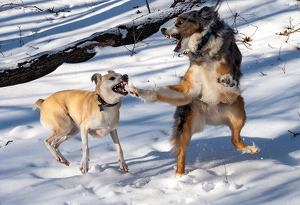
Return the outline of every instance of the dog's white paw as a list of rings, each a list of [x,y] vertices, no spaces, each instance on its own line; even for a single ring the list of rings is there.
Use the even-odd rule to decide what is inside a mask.
[[[127,91],[129,92],[131,96],[135,97],[139,97],[138,92],[138,90],[135,86],[131,85],[127,87]]]
[[[70,163],[62,156],[57,156],[57,159],[55,156],[56,161],[63,164],[67,166],[69,166]]]
[[[231,75],[230,74],[226,74],[222,76],[219,78],[218,78],[217,82],[225,87],[233,87],[237,85],[237,82],[234,80],[233,79]]]
[[[82,159],[81,163],[79,168],[83,175],[84,173],[84,175],[88,172],[89,166],[89,161],[87,160]]]
[[[124,172],[128,172],[129,169],[128,168],[127,163],[126,165],[125,161],[118,160],[119,165],[121,170]]]
[[[248,146],[242,149],[242,153],[245,154],[243,153],[256,154],[260,151],[260,148],[257,147],[253,141],[253,145],[252,146]]]

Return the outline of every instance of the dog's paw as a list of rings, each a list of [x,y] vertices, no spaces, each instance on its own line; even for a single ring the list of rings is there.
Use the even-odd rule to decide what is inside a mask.
[[[125,161],[118,160],[118,161],[120,168],[122,171],[127,173],[129,169],[128,168],[127,163],[126,165]]]
[[[57,162],[61,163],[67,166],[69,166],[70,163],[63,157],[57,157],[59,158],[55,158]]]
[[[253,145],[252,146],[248,146],[243,148],[242,151],[243,155],[245,153],[253,154],[257,154],[260,150],[261,149],[257,147],[253,141]]]
[[[230,74],[226,74],[217,79],[217,82],[225,87],[233,87],[237,85],[237,82],[234,80],[233,79],[231,75]]]
[[[127,91],[129,92],[132,97],[139,97],[138,93],[138,89],[132,85],[131,85],[127,87]]]
[[[89,162],[86,160],[82,160],[79,168],[83,175],[84,175],[88,172],[89,166]]]

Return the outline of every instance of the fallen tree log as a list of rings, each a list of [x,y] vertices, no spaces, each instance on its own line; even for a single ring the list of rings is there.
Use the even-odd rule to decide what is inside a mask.
[[[11,63],[0,67],[0,87],[10,86],[31,81],[46,75],[52,72],[57,68],[64,63],[77,63],[84,62],[94,57],[96,53],[92,49],[98,46],[101,47],[110,46],[114,47],[137,43],[152,35],[158,31],[161,25],[184,12],[201,5],[206,1],[194,1],[189,3],[185,3],[175,7],[155,12],[141,17],[124,24],[112,28],[102,32],[98,32],[88,37],[55,49],[50,51],[40,53],[25,59],[20,60],[17,62]]]

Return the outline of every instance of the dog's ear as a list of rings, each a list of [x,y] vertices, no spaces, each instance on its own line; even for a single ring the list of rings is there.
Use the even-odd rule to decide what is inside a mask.
[[[115,73],[115,71],[109,70],[108,71],[109,75],[111,73]]]
[[[98,73],[97,73],[93,74],[93,76],[91,77],[91,81],[94,82],[95,82],[96,86],[98,82],[101,81],[102,77],[102,75]]]
[[[210,21],[216,18],[218,14],[217,13],[215,10],[215,9],[214,5],[213,7],[204,6],[206,7],[204,7],[200,9],[198,14],[200,18],[204,21]]]

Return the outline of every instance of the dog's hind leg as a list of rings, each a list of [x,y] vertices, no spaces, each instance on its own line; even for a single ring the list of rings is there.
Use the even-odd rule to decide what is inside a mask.
[[[72,123],[74,123],[71,118],[60,109],[56,109],[59,110],[54,114],[51,112],[46,112],[48,111],[42,109],[41,114],[41,121],[44,127],[51,131],[53,131],[53,133],[49,138],[45,140],[45,143],[48,148],[53,155],[56,160],[57,161],[69,167],[69,163],[64,157],[59,150],[59,145],[64,141],[73,137],[78,133],[78,128]]]
[[[60,160],[57,161],[59,162],[66,165],[67,166],[69,166],[70,163],[67,161],[61,153],[59,149],[60,144],[65,141],[72,138],[79,133],[80,130],[75,126],[74,126],[68,134],[62,137],[58,140],[55,142],[53,146]]]
[[[45,139],[45,143],[48,148],[53,155],[56,160],[57,161],[61,163],[67,165],[65,166],[69,166],[69,163],[60,152],[58,148],[61,142],[58,144],[56,143],[65,137],[60,137],[61,135],[56,132],[54,132],[46,141]],[[64,141],[63,139],[62,141]]]
[[[244,108],[244,103],[243,99],[240,95],[235,102],[230,105],[228,105],[227,112],[228,119],[229,123],[228,124],[232,132],[231,141],[234,146],[239,150],[240,150],[244,153],[256,154],[261,150],[254,144],[251,146],[243,142],[240,136],[241,129],[243,128],[245,120],[246,120],[246,114]]]
[[[177,168],[175,174],[180,176],[184,174],[185,170],[186,151],[188,146],[191,139],[192,134],[191,125],[192,127],[191,105],[189,104],[187,105],[177,107],[176,111],[174,115],[175,121],[173,133],[173,135],[171,139],[171,143],[175,146],[174,147],[173,153],[177,153]]]

